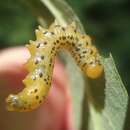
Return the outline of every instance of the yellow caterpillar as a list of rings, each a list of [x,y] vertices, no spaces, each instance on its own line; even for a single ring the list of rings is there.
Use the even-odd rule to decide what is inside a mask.
[[[31,54],[31,57],[25,65],[29,73],[23,81],[24,85],[26,86],[21,92],[16,95],[10,94],[6,100],[7,104],[7,109],[10,111],[20,111],[20,112],[33,110],[34,109],[38,107],[44,100],[48,92],[51,85],[53,68],[54,64],[54,60],[55,56],[59,50],[60,49],[65,49],[69,51],[73,57],[80,68],[85,72],[87,76],[94,79],[100,77],[103,71],[103,68],[99,60],[99,55],[97,49],[91,44],[91,40],[89,36],[88,35],[79,33],[76,29],[75,23],[73,23],[65,27],[61,26],[58,24],[54,23],[48,28],[50,29],[45,29],[41,27],[40,26],[38,30],[36,30],[36,41],[30,41],[30,45],[29,43],[27,46]]]

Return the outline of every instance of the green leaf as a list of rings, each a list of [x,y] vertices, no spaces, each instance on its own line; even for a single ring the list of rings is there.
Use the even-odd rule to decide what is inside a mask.
[[[128,96],[125,88],[118,73],[113,60],[111,56],[107,58],[101,57],[102,63],[104,66],[104,74],[100,78],[95,80],[89,79],[85,76],[83,77],[80,70],[77,67],[73,61],[68,55],[63,53],[62,56],[63,59],[66,64],[66,68],[68,71],[70,77],[70,81],[72,93],[74,112],[75,127],[76,129],[89,130],[123,130],[126,114],[128,100]],[[61,25],[66,25],[72,22],[72,21],[76,21],[77,26],[79,30],[79,31],[84,32],[84,30],[78,18],[71,8],[65,1],[61,0],[40,0],[49,10],[52,14],[58,21]],[[38,11],[42,9],[37,7],[33,5],[37,10]],[[45,19],[42,15],[40,19]]]
[[[96,81],[90,80],[89,79],[89,84],[91,88],[87,88],[89,97],[89,104],[90,116],[90,120],[89,129],[96,130],[123,130],[126,114],[128,103],[128,95],[126,90],[117,71],[114,61],[111,55],[110,56],[109,58],[102,58],[103,66],[104,64],[105,75],[105,79],[102,77]]]

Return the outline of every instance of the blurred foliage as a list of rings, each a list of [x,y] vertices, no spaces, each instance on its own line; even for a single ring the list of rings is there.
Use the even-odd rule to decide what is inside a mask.
[[[19,2],[21,1],[13,0],[5,0],[7,1],[1,0],[0,7],[0,48],[6,47],[10,46],[21,45],[28,41],[28,40],[33,38],[34,30],[34,26],[36,25],[36,21],[34,17],[28,9]]]
[[[117,0],[119,1],[107,0],[67,0],[67,1],[72,7],[78,15],[83,23],[87,33],[92,37],[94,43],[101,51],[104,55],[109,53],[106,52],[112,52],[113,55],[118,68],[122,78],[125,83],[125,85],[129,91],[130,93],[130,88],[127,86],[130,86],[130,80],[129,82],[130,73],[129,69],[130,63],[130,41],[130,36],[129,38],[130,30],[130,16],[129,14],[130,10],[129,5],[130,7],[130,1],[128,0]],[[34,39],[34,30],[37,26],[37,22],[36,21],[35,16],[33,16],[30,10],[19,0],[20,1],[14,0],[1,0],[0,7],[0,48],[2,48],[12,46],[25,44],[30,39]]]

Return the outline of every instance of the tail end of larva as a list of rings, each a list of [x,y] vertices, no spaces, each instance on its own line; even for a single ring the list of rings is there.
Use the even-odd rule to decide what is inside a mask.
[[[11,94],[6,98],[7,107],[5,108],[9,111],[15,111],[17,107],[18,109],[20,107],[20,103],[18,97],[18,96]]]
[[[101,76],[103,73],[103,66],[98,64],[94,65],[92,65],[87,67],[86,73],[88,77],[92,79],[96,79],[100,77],[101,77]]]

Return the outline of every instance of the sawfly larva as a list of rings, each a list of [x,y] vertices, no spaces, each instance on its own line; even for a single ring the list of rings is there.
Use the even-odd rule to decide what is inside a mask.
[[[31,53],[31,57],[25,65],[29,73],[23,81],[24,85],[26,86],[21,92],[16,95],[10,94],[6,100],[7,104],[7,109],[10,111],[20,111],[20,112],[32,110],[36,108],[44,101],[47,94],[51,85],[53,69],[54,65],[54,60],[55,56],[60,49],[65,49],[69,52],[71,53],[77,64],[81,69],[84,73],[85,72],[88,77],[94,79],[100,77],[103,71],[103,67],[100,62],[99,58],[99,54],[96,48],[96,47],[91,44],[91,40],[89,36],[85,34],[82,34],[76,30],[76,27],[74,21],[72,24],[65,26],[67,27],[59,26],[61,25],[55,23],[50,26],[49,29],[45,29],[41,27],[38,27],[40,28],[36,30],[36,40],[34,41],[30,41],[27,47]]]

